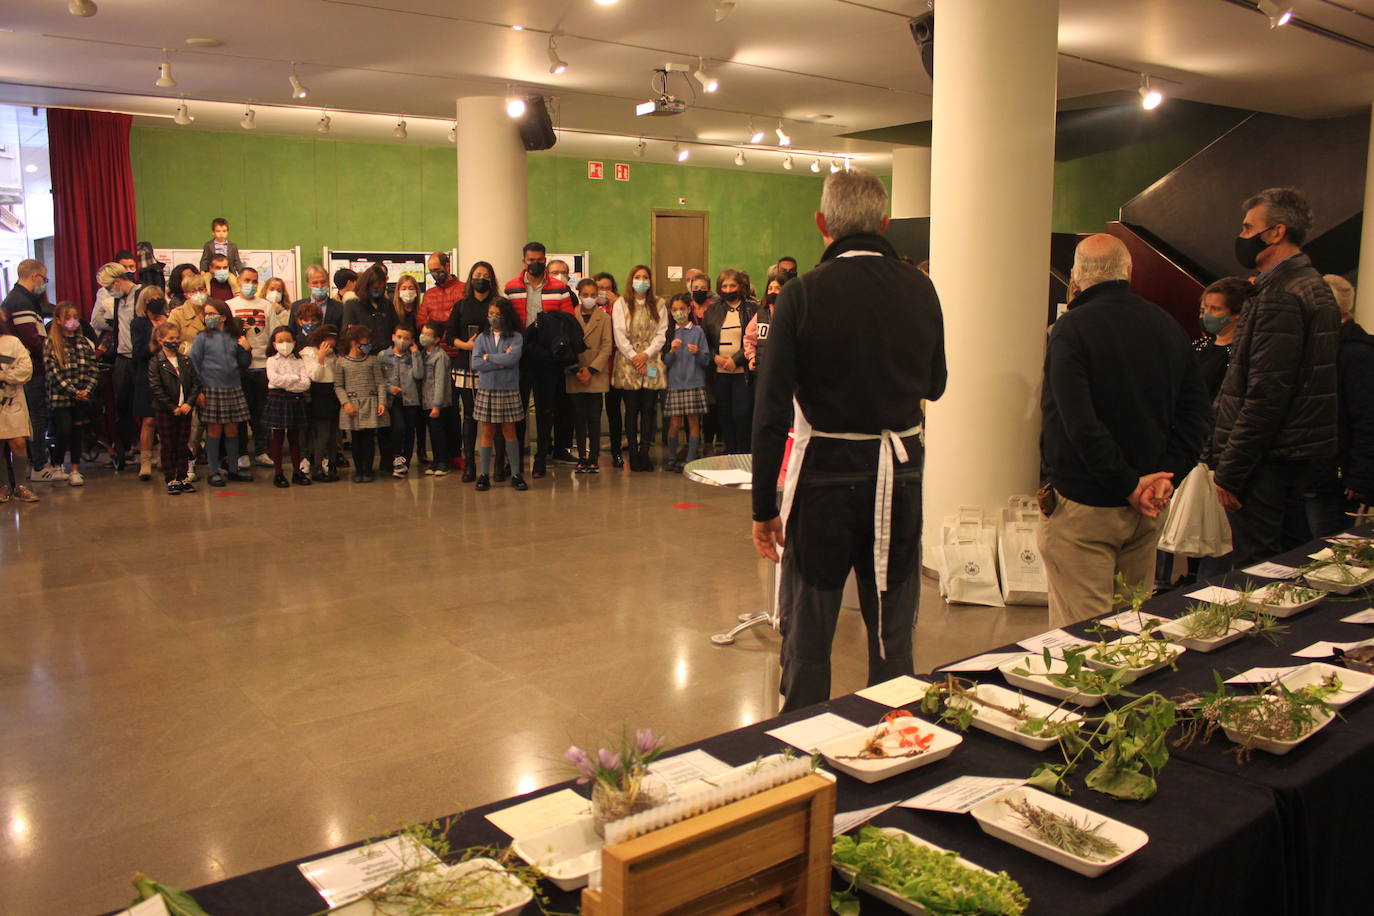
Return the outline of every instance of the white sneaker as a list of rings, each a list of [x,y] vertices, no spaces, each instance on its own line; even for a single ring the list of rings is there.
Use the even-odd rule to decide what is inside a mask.
[[[51,466],[51,477],[48,479],[54,482],[60,482],[68,479],[68,474],[60,464],[55,466]]]
[[[254,458],[254,462],[257,466],[264,467],[274,467],[275,465],[271,458],[265,453],[260,453]]]
[[[239,457],[237,464],[237,469],[243,471],[247,471],[251,469],[252,465],[252,460],[248,455],[244,454]]]
[[[68,484],[72,487],[79,487],[84,486],[84,477],[79,470],[73,469],[68,478]]]
[[[53,468],[48,464],[43,467],[39,468],[30,467],[29,476],[29,480],[33,482],[51,482],[53,479]]]

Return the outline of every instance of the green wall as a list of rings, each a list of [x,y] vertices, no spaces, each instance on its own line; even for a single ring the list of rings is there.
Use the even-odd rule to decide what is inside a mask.
[[[317,259],[322,245],[334,248],[422,250],[451,247],[456,243],[455,162],[452,148],[137,127],[130,134],[140,237],[160,247],[199,247],[210,237],[209,220],[222,215],[231,222],[231,238],[244,248],[288,248],[300,244],[304,264]],[[587,180],[585,160],[540,154],[528,157],[529,235],[555,250],[590,251],[592,268],[623,275],[632,264],[649,262],[651,208],[709,211],[709,271],[733,266],[748,269],[757,280],[778,256],[791,253],[804,265],[814,264],[824,247],[811,218],[819,203],[821,177],[646,163],[632,160],[629,183],[611,179],[612,160],[606,161],[606,180]]]

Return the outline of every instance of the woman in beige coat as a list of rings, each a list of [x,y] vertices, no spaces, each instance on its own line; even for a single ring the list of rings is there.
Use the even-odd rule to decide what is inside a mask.
[[[579,305],[576,315],[582,329],[586,349],[581,352],[577,366],[569,369],[566,378],[566,389],[574,406],[574,425],[579,457],[576,473],[599,474],[600,425],[604,396],[610,387],[609,365],[613,346],[612,318],[598,306],[598,290],[596,281],[586,277],[577,283]]]

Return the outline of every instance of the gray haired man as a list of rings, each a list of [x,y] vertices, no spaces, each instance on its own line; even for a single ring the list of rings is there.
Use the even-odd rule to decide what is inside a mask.
[[[1211,418],[1207,394],[1187,333],[1168,313],[1130,291],[1131,258],[1123,243],[1109,235],[1093,235],[1078,244],[1071,276],[1069,311],[1055,323],[1048,340],[1042,396],[1042,458],[1054,495],[1041,505],[1048,513],[1038,538],[1048,577],[1050,625],[1061,626],[1104,613],[1112,606],[1117,573],[1132,587],[1151,583],[1162,514],[1175,485],[1196,465]]]
[[[1234,565],[1242,567],[1302,544],[1311,537],[1305,511],[1304,490],[1312,463],[1336,454],[1338,446],[1337,369],[1341,318],[1332,292],[1301,249],[1313,222],[1313,213],[1303,193],[1292,188],[1270,188],[1245,201],[1241,233],[1234,242],[1237,260],[1247,269],[1259,271],[1237,327],[1231,360],[1216,403],[1217,414],[1209,461],[1214,470],[1217,493],[1231,523]]]
[[[783,544],[779,585],[783,709],[789,711],[830,699],[830,653],[845,581],[854,572],[868,638],[868,684],[913,672],[912,639],[920,588],[919,551],[923,457],[922,399],[935,400],[943,394],[947,378],[940,304],[931,281],[900,259],[881,233],[887,224],[887,194],[876,177],[862,169],[832,173],[826,180],[816,224],[828,245],[819,266],[781,289],[770,328],[768,359],[762,364],[753,423],[753,537],[757,553],[778,563]],[[790,428],[794,431],[781,508],[775,490]]]

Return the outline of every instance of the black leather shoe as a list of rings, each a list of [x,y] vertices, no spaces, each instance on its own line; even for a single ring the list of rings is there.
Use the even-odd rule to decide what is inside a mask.
[[[223,475],[219,473],[215,473],[208,478],[209,486],[222,488],[226,486],[226,481]]]
[[[525,491],[529,489],[529,486],[521,476],[517,475],[513,475],[510,480],[511,487],[518,491]]]
[[[532,475],[535,479],[539,479],[545,477],[547,472],[545,459],[537,458],[533,461]]]
[[[292,474],[291,481],[292,485],[298,485],[309,486],[311,483],[311,477],[305,473],[297,471]]]
[[[481,475],[476,478],[475,489],[477,491],[485,491],[489,490],[491,486],[491,482],[488,475]]]
[[[511,477],[509,467],[503,466],[492,475],[493,482],[500,483],[509,479]]]
[[[472,483],[476,478],[476,473],[475,462],[468,462],[464,470],[461,480],[464,483]]]
[[[573,465],[579,463],[579,459],[572,455],[570,451],[566,449],[555,450],[552,459],[554,463]]]
[[[229,472],[227,476],[229,480],[236,482],[252,482],[254,478],[250,473],[242,471],[234,470]]]
[[[278,473],[274,475],[273,482],[274,487],[279,488],[289,488],[290,484],[284,474]]]
[[[620,453],[613,453],[612,458],[612,463],[614,468],[622,468],[624,465],[624,459]]]

